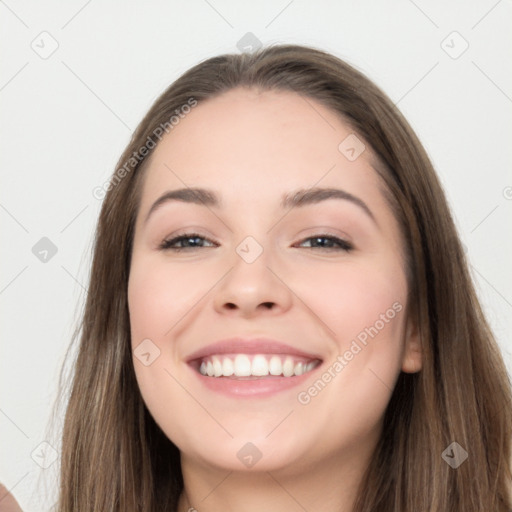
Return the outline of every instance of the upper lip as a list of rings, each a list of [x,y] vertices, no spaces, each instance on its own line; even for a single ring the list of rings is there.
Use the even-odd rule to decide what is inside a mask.
[[[283,342],[268,338],[262,337],[247,338],[237,337],[227,339],[219,340],[201,348],[193,353],[187,358],[187,362],[218,354],[226,354],[230,353],[235,354],[285,354],[312,359],[322,359],[319,355],[303,351]]]

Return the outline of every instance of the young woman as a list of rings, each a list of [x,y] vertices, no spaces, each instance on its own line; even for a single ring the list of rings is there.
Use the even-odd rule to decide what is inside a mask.
[[[421,144],[392,101],[362,74],[329,53],[302,46],[277,44],[251,54],[217,56],[188,70],[161,95],[137,128],[109,183],[94,192],[104,200],[97,228],[93,264],[63,432],[59,511],[230,511],[455,512],[512,510],[510,382],[498,347],[482,313],[443,191]]]

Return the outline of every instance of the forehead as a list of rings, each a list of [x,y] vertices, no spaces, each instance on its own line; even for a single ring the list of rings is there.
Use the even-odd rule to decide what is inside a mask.
[[[356,160],[347,158],[346,147],[356,141],[358,153],[363,143],[339,115],[311,98],[289,91],[260,91],[255,89],[237,88],[200,103],[181,119],[179,123],[162,139],[151,156],[144,182],[144,195],[153,197],[164,188],[177,188],[194,184],[225,191],[225,195],[232,194],[233,199],[270,195],[277,188],[283,192],[292,188],[319,186],[343,186],[355,192],[377,186],[378,178],[371,164],[374,158],[368,144]]]

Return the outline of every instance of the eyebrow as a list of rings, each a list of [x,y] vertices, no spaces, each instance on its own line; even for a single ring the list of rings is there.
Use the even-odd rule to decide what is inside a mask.
[[[376,220],[372,212],[363,200],[341,189],[333,188],[323,188],[315,187],[307,189],[299,189],[282,195],[280,206],[283,209],[291,209],[308,205],[315,204],[331,199],[335,199],[348,201],[358,206],[376,223]],[[202,205],[218,209],[222,208],[222,202],[218,195],[212,190],[203,188],[191,187],[167,191],[155,201],[149,211],[144,222],[145,224],[153,212],[166,203],[174,201]]]

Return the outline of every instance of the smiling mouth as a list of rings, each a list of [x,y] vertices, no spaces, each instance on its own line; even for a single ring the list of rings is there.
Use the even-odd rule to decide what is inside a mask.
[[[227,378],[239,380],[252,380],[266,378],[292,377],[302,375],[311,371],[321,364],[321,360],[281,354],[242,354],[221,354],[209,356],[195,361],[193,365],[198,372],[205,377],[220,378]]]

